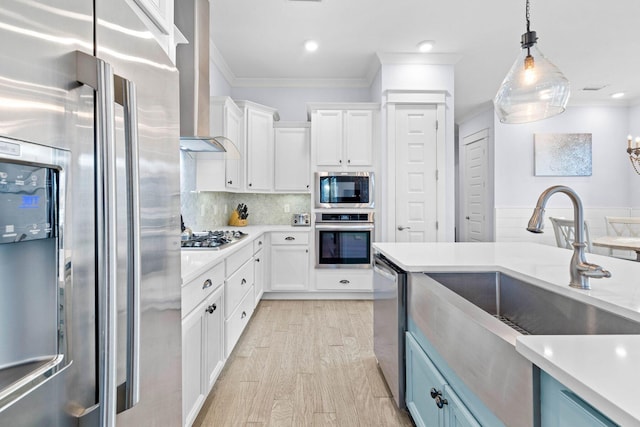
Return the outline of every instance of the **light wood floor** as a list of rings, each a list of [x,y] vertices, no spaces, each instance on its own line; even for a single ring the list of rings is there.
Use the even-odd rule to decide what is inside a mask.
[[[372,301],[286,301],[262,300],[193,425],[197,427],[250,426],[414,426],[408,415],[397,410],[386,385],[378,369],[373,352],[372,325]]]

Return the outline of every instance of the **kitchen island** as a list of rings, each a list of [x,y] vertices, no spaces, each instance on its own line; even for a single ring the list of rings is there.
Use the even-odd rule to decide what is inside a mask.
[[[534,285],[612,312],[640,323],[640,265],[630,261],[589,254],[587,260],[601,265],[612,273],[612,278],[591,281],[591,291],[580,290],[569,287],[569,262],[573,251],[549,246],[526,243],[375,243],[373,248],[406,272],[501,272],[528,282]],[[622,425],[640,425],[640,408],[635,401],[640,391],[640,373],[635,362],[640,360],[640,336],[634,335],[529,336],[523,335],[516,338],[516,350],[525,358],[559,381],[611,420]]]

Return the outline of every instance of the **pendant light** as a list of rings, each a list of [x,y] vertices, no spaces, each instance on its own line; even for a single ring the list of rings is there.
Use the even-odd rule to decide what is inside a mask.
[[[494,108],[501,123],[525,123],[545,119],[561,113],[565,110],[570,94],[570,87],[569,82],[555,65],[545,58],[536,46],[537,38],[536,32],[530,30],[530,9],[529,0],[526,0],[526,33],[521,36],[521,52],[505,78],[494,99]]]

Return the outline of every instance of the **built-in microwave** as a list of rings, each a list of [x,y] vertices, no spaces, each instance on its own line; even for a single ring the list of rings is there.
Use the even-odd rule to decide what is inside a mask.
[[[316,172],[315,177],[315,204],[316,208],[374,208],[374,172]]]

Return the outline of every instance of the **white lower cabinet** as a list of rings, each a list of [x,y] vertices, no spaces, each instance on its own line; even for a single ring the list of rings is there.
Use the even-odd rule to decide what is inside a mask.
[[[252,315],[255,304],[254,287],[254,274],[253,245],[248,245],[228,257],[225,261],[226,266],[225,293],[225,357],[228,358]]]
[[[190,426],[195,419],[206,397],[217,378],[224,364],[223,343],[223,317],[224,289],[223,285],[224,275],[224,264],[221,263],[187,284],[182,289],[183,312],[182,327],[182,373],[183,395],[183,425]]]
[[[265,236],[260,236],[253,242],[254,253],[253,257],[254,265],[254,288],[255,306],[257,306],[264,292],[265,278],[265,267],[267,260],[265,259],[267,251],[263,250],[265,243]]]
[[[372,269],[315,269],[316,279],[316,289],[320,291],[372,291],[373,275]]]
[[[275,232],[271,233],[271,272],[270,291],[305,291],[308,289],[310,269],[309,266],[309,232]]]
[[[238,305],[233,313],[232,312],[225,321],[225,349],[226,357],[228,357],[231,353],[253,313],[254,307],[254,295],[253,286],[251,286],[241,302]]]

